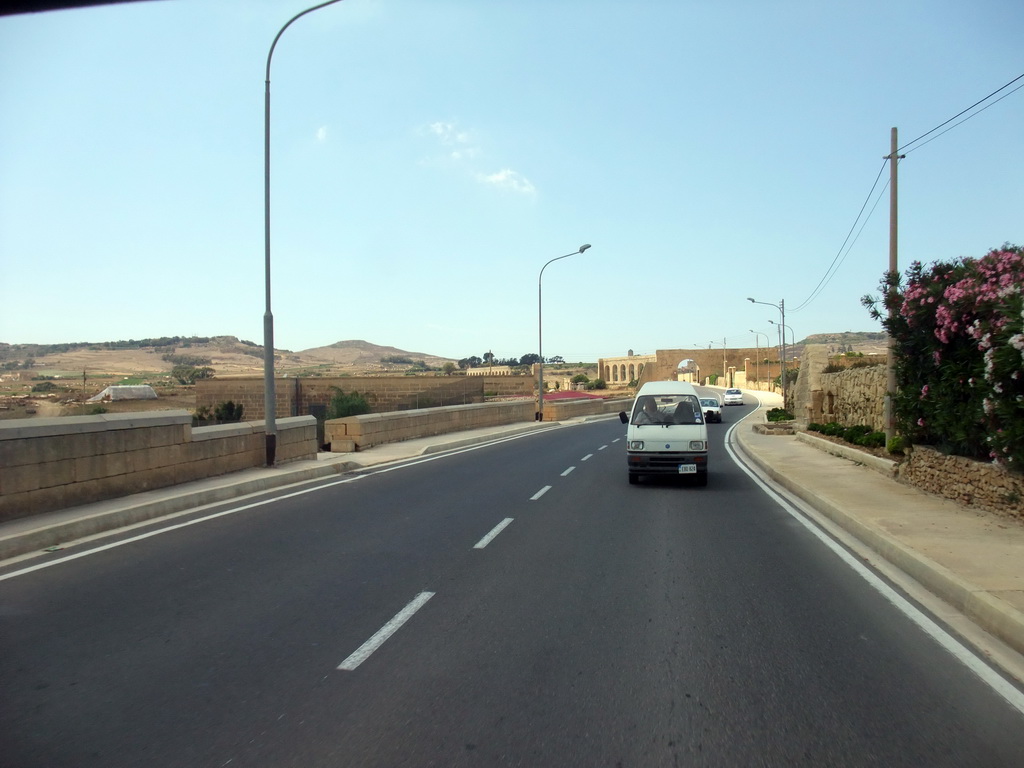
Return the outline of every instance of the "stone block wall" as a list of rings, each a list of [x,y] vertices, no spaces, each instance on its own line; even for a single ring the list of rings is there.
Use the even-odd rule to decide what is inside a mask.
[[[0,522],[170,486],[265,464],[265,435],[263,423],[243,423],[193,429],[188,411],[160,411],[154,412],[6,421],[0,423]],[[317,456],[316,421],[312,416],[278,421],[278,459],[280,463]]]
[[[533,395],[536,381],[524,376],[379,376],[375,377],[297,378],[279,378],[275,380],[276,418],[311,414],[319,407],[326,407],[334,395],[334,386],[347,393],[355,391],[364,396],[374,413],[484,402],[484,392],[506,397]],[[264,419],[264,383],[261,377],[199,380],[196,384],[196,406],[213,409],[217,404],[230,400],[244,406],[243,417],[246,421]]]
[[[332,452],[348,452],[362,450],[377,445],[454,432],[508,424],[534,421],[536,404],[533,399],[522,401],[485,403],[377,414],[367,414],[326,421],[325,440],[330,443]],[[586,399],[545,401],[545,421],[556,421],[590,415],[614,413],[630,408],[631,400]]]
[[[324,438],[330,443],[332,452],[346,452],[362,450],[377,445],[471,429],[532,421],[536,404],[532,401],[477,404],[413,410],[381,414],[367,414],[326,421]]]
[[[884,406],[887,389],[887,370],[885,366],[854,368],[841,372],[820,374],[820,390],[809,393],[812,397],[811,402],[797,403],[795,415],[807,414],[807,420],[825,424],[834,421],[845,426],[866,425],[881,431],[885,429]]]
[[[1012,473],[1000,466],[963,457],[947,455],[927,446],[914,446],[908,459],[899,466],[899,479],[934,494],[950,499],[966,506],[976,507],[1024,520],[1024,475]]]

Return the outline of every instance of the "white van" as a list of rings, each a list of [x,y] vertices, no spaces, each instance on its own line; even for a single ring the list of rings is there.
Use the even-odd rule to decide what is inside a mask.
[[[677,381],[660,381],[645,383],[638,392],[630,414],[620,412],[620,420],[627,425],[627,458],[629,482],[635,485],[643,475],[693,476],[698,485],[707,485],[707,469],[708,434],[698,394],[691,383]]]

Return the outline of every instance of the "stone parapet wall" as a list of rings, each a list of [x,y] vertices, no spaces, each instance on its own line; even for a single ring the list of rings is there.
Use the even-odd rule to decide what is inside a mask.
[[[279,378],[275,380],[276,418],[311,414],[328,406],[335,393],[334,386],[347,393],[357,392],[366,399],[373,412],[377,413],[483,402],[486,393],[504,397],[527,396],[535,393],[535,380],[524,376],[408,376]],[[264,420],[264,382],[261,377],[198,380],[196,384],[196,406],[213,409],[219,404],[230,400],[243,406],[243,419],[259,421]]]
[[[191,414],[183,410],[8,421],[0,423],[0,522],[119,497],[263,465],[266,460],[264,424],[260,423],[233,424],[192,429]],[[316,421],[312,416],[278,421],[277,461],[281,463],[317,456]]]
[[[535,403],[531,400],[526,401],[478,404],[413,410],[401,412],[361,415],[329,420],[325,424],[325,439],[331,446],[331,452],[348,452],[368,449],[373,446],[452,432],[530,421],[534,419]]]
[[[536,402],[532,400],[512,402],[501,402],[444,407],[378,414],[367,414],[326,421],[325,427],[325,441],[330,443],[332,452],[348,452],[368,449],[372,446],[418,438],[487,427],[534,421]],[[616,413],[629,407],[631,400],[588,399],[546,401],[544,405],[545,421],[559,421],[591,415]]]
[[[1000,466],[963,457],[944,454],[928,446],[914,446],[908,459],[899,466],[899,479],[926,491],[965,505],[999,513],[1024,521],[1024,475],[1012,473]]]

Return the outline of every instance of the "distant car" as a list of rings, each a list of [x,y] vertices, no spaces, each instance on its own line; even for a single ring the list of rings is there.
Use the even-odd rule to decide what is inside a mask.
[[[732,388],[726,390],[724,396],[724,405],[743,405],[743,396],[740,389]]]
[[[722,418],[721,405],[716,397],[707,398],[702,396],[699,401],[705,417],[706,422],[721,422]]]

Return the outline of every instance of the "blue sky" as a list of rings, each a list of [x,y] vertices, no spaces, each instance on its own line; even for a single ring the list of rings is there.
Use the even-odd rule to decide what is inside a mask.
[[[850,249],[840,250],[884,162],[893,125],[903,146],[1023,73],[1024,5],[1017,0],[940,1],[687,0],[345,0],[296,20],[277,43],[272,66],[272,281],[276,347],[298,351],[350,338],[456,358],[485,353],[514,358],[537,350],[537,277],[544,263],[590,242],[592,249],[549,266],[543,276],[544,353],[575,360],[709,344],[754,346],[753,329],[774,337],[778,311],[745,301],[785,302],[793,335],[879,329],[860,304],[888,266],[888,191]],[[163,0],[0,18],[0,339],[8,343],[99,341],[179,335],[232,335],[262,344],[264,301],[263,176],[264,73],[269,46],[280,28],[312,0]],[[1023,89],[906,156],[899,166],[900,264],[979,255],[1006,242],[1024,245],[1024,94]],[[834,276],[813,295],[839,254]],[[889,179],[886,168],[868,208]]]

